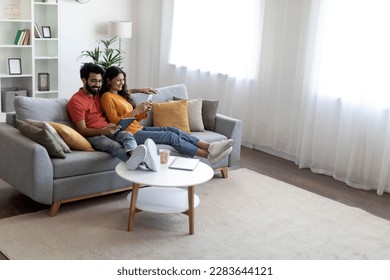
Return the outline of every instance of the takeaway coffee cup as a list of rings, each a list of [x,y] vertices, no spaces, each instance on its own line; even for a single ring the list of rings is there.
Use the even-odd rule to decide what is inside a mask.
[[[159,150],[160,160],[161,164],[167,164],[169,159],[170,151],[171,150],[165,149],[161,149]]]

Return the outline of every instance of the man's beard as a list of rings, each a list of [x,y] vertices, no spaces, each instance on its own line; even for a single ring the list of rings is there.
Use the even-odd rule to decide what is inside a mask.
[[[100,88],[96,86],[94,86],[92,87],[87,84],[86,83],[86,88],[87,90],[90,94],[95,95],[99,93]]]

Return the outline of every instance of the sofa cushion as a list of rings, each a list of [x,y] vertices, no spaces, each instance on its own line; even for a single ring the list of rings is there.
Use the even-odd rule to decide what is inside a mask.
[[[16,120],[17,127],[22,134],[46,148],[47,151],[50,157],[52,157],[64,159],[66,157],[61,147],[55,140],[51,134],[46,130],[27,123],[19,120]]]
[[[203,141],[211,143],[212,142],[224,140],[227,140],[227,137],[224,135],[213,131],[209,131],[207,130],[203,132],[194,132],[190,134],[192,135]]]
[[[89,142],[81,135],[75,130],[72,128],[66,125],[58,123],[53,122],[49,122],[50,126],[51,124],[65,142],[72,150],[89,151],[94,151],[94,150]]]
[[[55,140],[61,147],[65,153],[69,153],[72,151],[71,150],[54,128],[53,126],[52,126],[48,123],[43,121],[39,121],[28,119],[26,119],[25,122],[35,126],[39,128],[47,130],[53,137]]]
[[[117,164],[120,163],[120,160],[112,156],[108,153],[97,151],[93,152],[79,151],[72,151],[72,153],[67,155],[66,160],[52,159],[53,169],[53,175],[55,179],[62,178],[66,178],[80,175],[91,174],[95,174],[101,172],[107,171],[114,170]],[[83,187],[82,185],[79,187]]]
[[[57,122],[73,126],[71,121],[66,107],[67,99],[61,98],[55,98],[51,99],[47,98],[36,98],[20,96],[15,96],[14,103],[16,115],[16,119],[22,120],[29,119],[44,121],[48,121]]]
[[[187,100],[181,100],[179,101],[174,101],[159,103],[153,103],[153,126],[157,126],[162,127],[166,126],[178,128],[188,133],[191,132],[189,127],[188,116],[187,104]]]

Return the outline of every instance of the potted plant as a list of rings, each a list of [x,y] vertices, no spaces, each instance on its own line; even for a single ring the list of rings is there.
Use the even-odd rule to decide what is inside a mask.
[[[83,50],[80,55],[78,59],[83,58],[87,58],[91,59],[93,63],[100,65],[106,70],[109,67],[114,65],[120,67],[124,59],[123,52],[120,48],[118,49],[111,47],[119,38],[115,37],[110,39],[106,40],[101,39],[97,41],[97,46],[91,51],[87,50]]]

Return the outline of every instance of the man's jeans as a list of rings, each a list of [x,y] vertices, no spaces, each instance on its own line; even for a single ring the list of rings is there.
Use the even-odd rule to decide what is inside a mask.
[[[133,150],[137,147],[137,143],[132,134],[128,132],[124,131],[119,131],[113,135],[108,136],[104,135],[88,137],[86,139],[90,142],[92,146],[95,150],[109,153],[113,156],[117,157],[121,160],[125,162],[130,158],[126,153]]]

